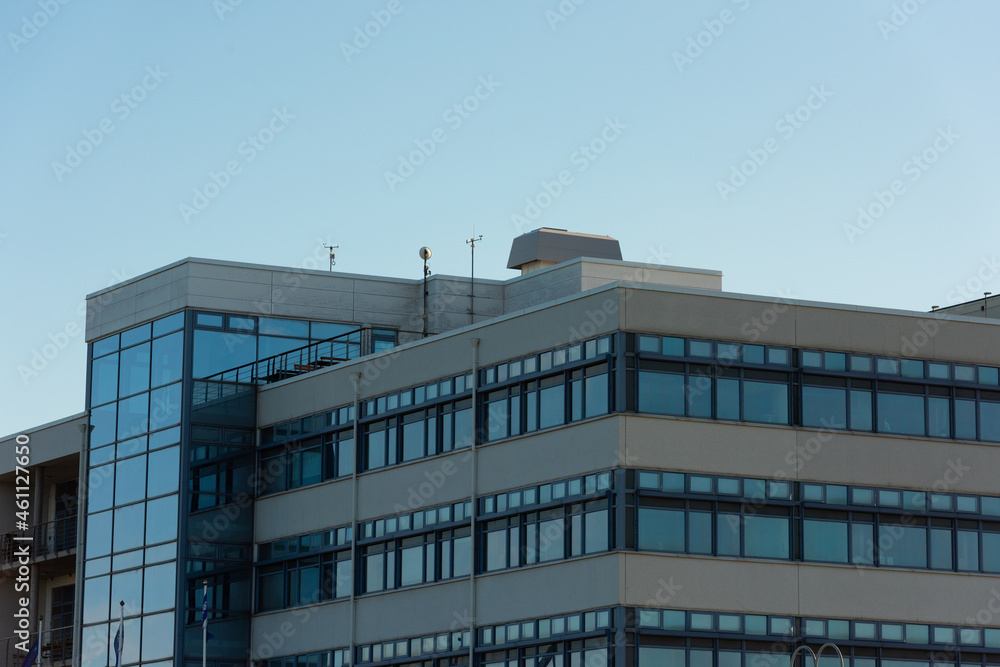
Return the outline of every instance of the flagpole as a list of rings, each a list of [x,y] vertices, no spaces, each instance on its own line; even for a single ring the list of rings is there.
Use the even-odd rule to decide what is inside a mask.
[[[39,615],[38,626],[38,663],[40,667],[43,663],[42,658],[42,634],[43,618]]]
[[[124,627],[123,623],[124,619],[124,607],[125,603],[122,599],[120,602],[120,623],[119,627],[120,637],[120,642],[118,648],[118,654],[116,660],[116,667],[120,667],[121,661],[121,654],[124,649],[124,643],[125,639],[124,634]]]
[[[207,667],[207,596],[208,582],[206,579],[203,583],[203,610],[202,619],[203,641],[203,646],[202,667]]]

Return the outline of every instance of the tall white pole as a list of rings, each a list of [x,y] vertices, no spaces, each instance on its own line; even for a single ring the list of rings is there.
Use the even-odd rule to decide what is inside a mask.
[[[38,651],[37,662],[40,667],[42,664],[42,636],[43,618],[39,615],[38,628]]]
[[[207,667],[207,595],[208,583],[206,579],[203,583],[203,606],[202,619],[203,641],[203,652],[202,667]]]

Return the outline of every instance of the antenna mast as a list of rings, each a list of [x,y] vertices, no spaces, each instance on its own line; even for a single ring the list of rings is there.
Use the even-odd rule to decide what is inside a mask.
[[[474,258],[476,242],[483,239],[483,235],[475,236],[475,231],[473,227],[473,237],[466,240],[466,243],[470,245],[471,255],[471,266],[470,289],[470,324],[474,324]]]
[[[337,249],[341,246],[337,245],[332,245],[324,243],[323,247],[328,249],[329,253],[329,269],[332,273],[334,265],[336,266],[334,249]]]

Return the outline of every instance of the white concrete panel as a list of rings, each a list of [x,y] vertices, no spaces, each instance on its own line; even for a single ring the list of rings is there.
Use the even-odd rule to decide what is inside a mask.
[[[275,657],[328,650],[334,647],[346,647],[350,645],[350,602],[338,601],[253,616],[251,636],[251,652],[254,660],[265,660]]]
[[[350,524],[352,516],[352,502],[351,481],[349,478],[307,487],[274,495],[267,495],[256,500],[254,508],[254,539],[258,544],[290,536],[305,534]]]

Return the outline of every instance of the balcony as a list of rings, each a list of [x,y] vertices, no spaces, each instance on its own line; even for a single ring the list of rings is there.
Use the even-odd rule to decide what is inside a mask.
[[[73,515],[35,526],[28,531],[13,532],[0,535],[0,570],[16,567],[19,563],[17,552],[19,546],[31,545],[30,553],[32,562],[75,554],[77,537],[77,516]],[[15,539],[31,536],[31,540]]]

